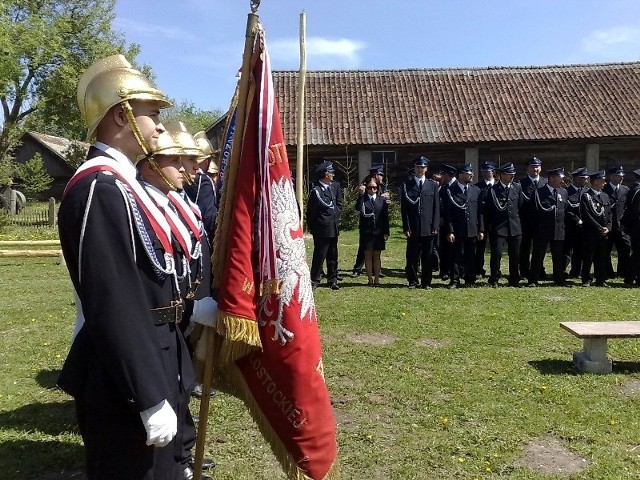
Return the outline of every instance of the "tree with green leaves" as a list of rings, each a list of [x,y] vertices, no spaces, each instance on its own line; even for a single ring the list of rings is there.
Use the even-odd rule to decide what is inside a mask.
[[[212,124],[224,114],[219,110],[208,111],[199,109],[192,102],[184,101],[162,111],[162,122],[166,121],[179,120],[183,122],[189,132],[193,133],[204,130],[212,125]]]
[[[82,72],[97,59],[116,53],[123,53],[131,62],[139,52],[139,46],[134,44],[126,48],[122,34],[113,30],[115,0],[1,0],[0,5],[0,104],[3,116],[0,134],[0,163],[15,147],[17,138],[27,129],[74,139],[84,138],[85,128],[76,103],[76,83]]]
[[[33,157],[25,163],[17,167],[17,175],[20,180],[20,190],[24,192],[28,197],[32,198],[37,196],[49,188],[54,180],[45,170],[42,156],[38,152]]]

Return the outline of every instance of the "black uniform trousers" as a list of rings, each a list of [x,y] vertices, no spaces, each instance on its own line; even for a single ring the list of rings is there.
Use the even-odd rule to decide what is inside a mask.
[[[476,280],[475,268],[476,262],[476,237],[466,237],[460,238],[456,237],[456,240],[451,244],[452,248],[452,253],[453,259],[450,270],[450,284],[457,284],[460,282],[461,270],[466,284],[473,284]]]
[[[320,281],[322,276],[322,267],[326,258],[327,271],[326,274],[329,285],[337,284],[338,256],[338,237],[321,237],[313,236],[314,248],[312,260],[312,264],[310,274],[312,282],[317,285]]]
[[[570,265],[569,276],[570,278],[580,277],[583,260],[583,242],[581,237],[582,229],[580,226],[566,224],[565,227],[565,237],[563,249],[565,258],[564,263],[565,269]]]
[[[489,239],[491,251],[490,260],[490,272],[489,283],[496,283],[501,276],[501,260],[505,244],[508,246],[509,284],[513,286],[518,284],[520,280],[520,274],[519,265],[520,259],[519,255],[521,240],[521,235],[511,236],[505,236],[492,234]]]
[[[626,273],[625,283],[630,284],[635,283],[636,285],[640,285],[640,236],[630,236],[631,246],[632,254],[631,252],[630,264],[629,268]]]
[[[608,261],[607,240],[606,236],[599,235],[597,236],[587,234],[583,234],[583,249],[584,255],[581,276],[582,283],[589,283],[592,279],[590,271],[593,264],[596,284],[600,284],[604,283],[607,277],[607,265]]]
[[[528,278],[529,283],[537,283],[542,277],[544,266],[544,260],[548,246],[550,248],[552,259],[553,280],[555,284],[560,284],[564,283],[564,240],[555,240],[551,239],[547,236],[541,235],[534,235],[531,262]]]
[[[521,220],[522,228],[522,232],[520,250],[520,274],[524,277],[528,277],[529,275],[532,247],[535,230],[535,223],[531,218],[526,217]]]
[[[607,266],[608,278],[614,278],[617,270],[617,276],[624,278],[628,277],[628,270],[630,265],[631,249],[631,241],[628,234],[620,229],[614,228],[607,236],[607,240],[608,262]],[[614,245],[617,253],[617,269],[614,270],[612,262],[611,255]]]
[[[453,257],[453,245],[447,241],[447,235],[445,229],[441,228],[438,234],[438,254],[440,270],[439,271],[441,278],[445,276],[450,276],[450,272],[452,267]]]
[[[432,267],[434,242],[435,236],[431,235],[427,236],[411,236],[407,238],[406,255],[406,263],[405,272],[409,285],[418,285],[418,270],[421,265],[421,272],[420,283],[423,287],[431,285],[433,273]]]
[[[480,275],[484,276],[486,272],[484,267],[485,263],[485,256],[486,248],[488,241],[488,234],[485,234],[482,240],[477,240],[476,247],[476,260],[475,269],[476,275]]]

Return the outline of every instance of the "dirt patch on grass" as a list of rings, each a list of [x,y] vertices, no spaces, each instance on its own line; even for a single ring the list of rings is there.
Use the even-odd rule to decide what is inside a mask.
[[[621,390],[623,394],[629,397],[638,398],[640,397],[640,380],[633,379],[628,381],[621,386]]]
[[[556,296],[545,296],[544,299],[554,302],[562,302],[570,300],[569,297],[558,295]]]
[[[565,477],[581,472],[589,465],[589,461],[575,454],[560,444],[557,439],[549,438],[534,441],[525,446],[523,453],[515,462],[518,464],[549,475],[559,475]]]
[[[450,345],[451,341],[450,340],[428,339],[420,339],[415,342],[417,346],[422,346],[426,347],[439,348],[444,347]]]
[[[365,344],[374,345],[388,345],[392,344],[396,341],[396,337],[387,334],[377,333],[364,333],[360,334],[348,334],[346,339],[353,343]]]

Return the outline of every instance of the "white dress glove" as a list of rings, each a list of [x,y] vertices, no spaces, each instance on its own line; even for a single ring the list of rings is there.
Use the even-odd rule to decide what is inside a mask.
[[[147,435],[146,445],[153,445],[157,447],[163,447],[170,443],[177,433],[177,416],[167,400],[163,400],[162,402],[140,413]]]
[[[215,326],[218,310],[217,303],[212,297],[207,297],[195,301],[192,315],[190,319],[194,322],[211,327]]]

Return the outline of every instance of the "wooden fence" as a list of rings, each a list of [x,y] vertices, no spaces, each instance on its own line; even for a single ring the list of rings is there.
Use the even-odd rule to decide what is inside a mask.
[[[48,205],[28,205],[18,213],[10,216],[10,220],[13,225],[40,228],[52,228],[56,226],[56,203],[54,198],[50,198]]]

